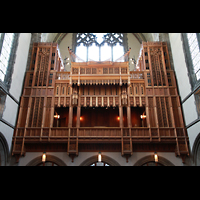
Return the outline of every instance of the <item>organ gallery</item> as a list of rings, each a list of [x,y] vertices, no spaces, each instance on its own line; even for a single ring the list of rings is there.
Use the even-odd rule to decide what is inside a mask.
[[[186,132],[174,70],[171,68],[168,50],[166,42],[142,42],[141,47],[140,54],[137,60],[135,69],[130,72],[129,65],[129,56],[131,49],[125,52],[120,59],[112,61],[80,61],[75,53],[68,46],[68,50],[71,56],[71,66],[70,71],[66,71],[60,55],[57,43],[41,43],[33,43],[31,60],[29,69],[26,73],[17,122],[12,141],[13,144],[12,155],[16,157],[17,163],[22,156],[26,156],[26,152],[66,152],[73,162],[80,152],[115,152],[121,152],[121,155],[127,162],[134,152],[153,152],[173,152],[177,156],[181,157],[183,164],[186,158],[189,154],[187,130]]]

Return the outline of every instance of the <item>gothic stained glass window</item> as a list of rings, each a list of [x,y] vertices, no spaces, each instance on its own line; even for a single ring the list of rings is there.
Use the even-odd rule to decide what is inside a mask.
[[[12,47],[14,37],[14,33],[5,33],[2,47],[0,57],[0,78],[3,82],[4,80],[6,73],[8,65],[9,60]],[[0,37],[2,35],[1,33]]]
[[[79,58],[83,61],[116,61],[116,60],[124,55],[124,45],[123,47],[124,34],[120,33],[78,33],[76,36],[76,48],[75,52],[78,57]],[[77,59],[76,58],[76,62],[79,62],[81,60]],[[123,59],[119,59],[120,62],[124,61]]]

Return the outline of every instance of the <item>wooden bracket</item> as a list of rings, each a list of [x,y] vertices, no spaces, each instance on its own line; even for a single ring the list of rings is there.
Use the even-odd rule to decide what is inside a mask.
[[[131,158],[131,154],[124,154],[124,156],[126,159],[126,163],[128,163],[128,160],[130,156]]]
[[[21,156],[20,154],[15,154],[14,157],[15,155],[15,159],[16,163],[18,163]]]
[[[182,158],[182,163],[185,163],[185,159],[187,155],[188,154],[180,154],[181,160]]]
[[[74,157],[75,159],[76,154],[69,154],[70,158],[71,156],[72,162],[71,160],[72,164],[74,161]]]

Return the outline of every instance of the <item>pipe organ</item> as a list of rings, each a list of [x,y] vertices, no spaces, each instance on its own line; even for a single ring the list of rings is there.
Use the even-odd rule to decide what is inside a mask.
[[[168,51],[166,42],[142,42],[140,54],[138,59],[136,69],[132,71],[129,70],[129,62],[112,62],[108,61],[102,62],[71,62],[71,72],[64,71],[64,69],[57,43],[34,43],[33,47],[30,67],[26,74],[20,105],[17,123],[13,137],[13,146],[12,155],[16,156],[17,163],[21,156],[25,156],[26,152],[42,151],[63,152],[67,152],[72,159],[80,152],[89,151],[107,151],[120,152],[127,160],[135,152],[145,152],[150,151],[155,152],[174,152],[176,156],[181,156],[183,163],[186,156],[189,155],[188,142],[188,138],[184,123],[180,101],[178,93],[174,71],[171,69]]]

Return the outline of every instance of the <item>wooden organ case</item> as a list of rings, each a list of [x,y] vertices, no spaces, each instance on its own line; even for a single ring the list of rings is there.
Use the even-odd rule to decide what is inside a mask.
[[[175,152],[175,156],[180,156],[184,163],[186,155],[189,155],[188,142],[188,138],[184,123],[174,72],[171,68],[167,46],[166,42],[143,42],[141,46],[140,55],[137,62],[136,70],[129,72],[129,61],[123,62],[112,62],[108,61],[102,62],[71,62],[71,71],[67,72],[63,70],[63,66],[57,43],[34,43],[31,62],[29,70],[27,71],[20,106],[16,128],[13,137],[13,148],[12,155],[16,155],[16,161],[27,152],[42,151],[63,152],[67,152],[72,159],[81,151],[111,151],[119,152],[128,159],[134,152]]]

